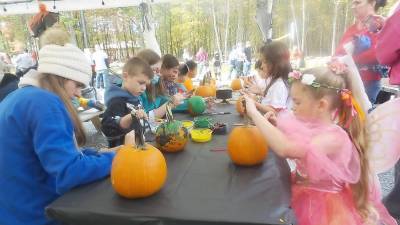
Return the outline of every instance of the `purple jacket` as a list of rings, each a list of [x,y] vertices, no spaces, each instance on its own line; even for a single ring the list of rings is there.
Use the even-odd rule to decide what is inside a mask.
[[[391,68],[389,76],[389,83],[393,85],[400,85],[400,10],[397,10],[397,12],[387,19],[386,23],[381,31],[378,35],[378,40],[376,48],[376,55],[378,60],[381,64],[390,66]]]

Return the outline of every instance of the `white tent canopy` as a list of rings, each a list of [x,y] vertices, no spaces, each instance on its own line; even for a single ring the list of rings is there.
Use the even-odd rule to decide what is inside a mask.
[[[153,0],[149,1],[143,0],[44,0],[46,1],[39,1],[46,4],[49,11],[57,12],[62,11],[88,10],[93,9],[101,9],[121,7],[136,6],[143,2],[152,3],[171,2],[171,0]],[[38,4],[38,0],[0,0],[0,16],[22,14],[35,14],[39,11]],[[55,9],[53,8],[55,5]]]

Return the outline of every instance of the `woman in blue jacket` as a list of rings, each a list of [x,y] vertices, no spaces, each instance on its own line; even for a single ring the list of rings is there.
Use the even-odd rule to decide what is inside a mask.
[[[109,175],[114,152],[100,153],[93,149],[79,149],[85,142],[85,135],[82,125],[70,99],[75,96],[80,95],[81,88],[89,84],[91,73],[91,67],[81,50],[70,44],[63,45],[46,45],[39,51],[39,64],[38,71],[31,71],[22,78],[19,84],[20,88],[6,97],[0,105],[0,225],[20,225],[33,224],[37,225],[52,224],[58,223],[45,217],[45,207],[61,195],[74,187],[100,179]]]

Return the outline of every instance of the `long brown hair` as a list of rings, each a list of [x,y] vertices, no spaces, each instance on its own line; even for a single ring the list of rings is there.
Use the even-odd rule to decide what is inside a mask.
[[[341,118],[345,121],[352,121],[347,128],[345,122],[339,122],[339,125],[347,132],[358,152],[360,161],[361,173],[359,181],[351,186],[355,204],[362,218],[367,221],[371,217],[373,210],[368,200],[369,194],[369,163],[366,152],[368,148],[367,142],[368,143],[365,126],[359,114],[352,116],[351,110],[353,110],[342,101],[337,89],[327,88],[322,87],[318,88],[307,86],[307,88],[311,90],[312,95],[317,99],[319,99],[325,96],[330,96],[333,100],[332,110],[337,108],[340,116],[341,112],[347,118]],[[313,74],[316,78],[315,82],[339,89],[348,89],[351,91],[352,86],[349,79],[350,75],[346,74],[336,75],[328,67],[318,67],[303,71],[304,74]]]
[[[285,82],[287,81],[289,72],[293,71],[292,70],[291,65],[289,60],[290,54],[288,49],[286,45],[281,42],[276,41],[267,44],[261,47],[259,51],[262,60],[266,61],[270,66],[270,70],[268,75],[271,79],[264,92],[264,97],[268,92],[268,91],[273,84],[280,78]]]
[[[86,136],[84,131],[83,126],[69,96],[67,94],[64,88],[64,84],[67,79],[62,77],[50,74],[43,74],[43,76],[40,80],[40,86],[45,89],[52,92],[60,97],[64,104],[73,123],[75,136],[78,146],[81,147],[86,143]]]

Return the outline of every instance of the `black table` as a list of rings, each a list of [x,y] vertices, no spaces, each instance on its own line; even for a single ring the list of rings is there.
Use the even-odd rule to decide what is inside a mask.
[[[214,135],[212,141],[207,143],[196,143],[189,141],[184,152],[172,154],[165,154],[168,168],[168,178],[166,184],[159,193],[145,199],[133,200],[125,199],[117,195],[113,189],[109,179],[98,181],[91,184],[79,187],[65,194],[46,208],[46,212],[49,217],[69,224],[94,224],[98,225],[119,224],[173,225],[188,224],[296,224],[293,212],[290,208],[290,191],[289,168],[286,161],[279,158],[270,151],[267,159],[262,165],[254,167],[240,167],[233,165],[228,156],[226,151],[211,151],[215,148],[226,148],[227,135]],[[232,129],[232,124],[243,121],[235,111],[233,105],[217,105],[217,111],[231,111],[233,114],[212,116],[215,121],[228,123],[228,129]],[[191,119],[188,115],[179,114],[174,117],[180,119]]]

